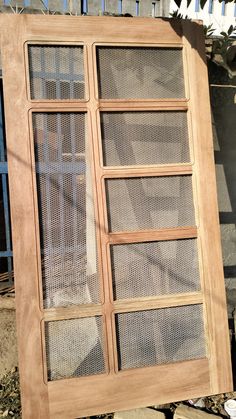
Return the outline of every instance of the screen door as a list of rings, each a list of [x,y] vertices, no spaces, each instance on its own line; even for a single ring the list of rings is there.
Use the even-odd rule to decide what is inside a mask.
[[[206,66],[202,27],[197,23],[128,18],[40,16],[5,16],[1,17],[3,69],[15,270],[20,373],[24,419],[75,418],[119,410],[169,402],[232,390],[228,331],[220,246]]]

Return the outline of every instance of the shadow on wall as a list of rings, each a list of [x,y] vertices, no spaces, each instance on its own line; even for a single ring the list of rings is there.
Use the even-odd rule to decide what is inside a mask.
[[[219,213],[221,229],[221,236],[225,277],[228,303],[229,317],[231,317],[233,309],[236,307],[236,76],[232,79],[229,78],[226,70],[212,62],[208,65],[209,75],[211,101],[213,125],[214,143],[218,195]]]

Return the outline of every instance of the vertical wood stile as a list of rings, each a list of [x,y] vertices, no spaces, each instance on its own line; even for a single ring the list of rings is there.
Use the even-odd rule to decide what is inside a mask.
[[[191,87],[190,106],[192,114],[194,146],[196,159],[194,165],[194,170],[196,177],[196,183],[199,213],[199,232],[201,240],[203,260],[204,278],[204,292],[207,317],[205,320],[208,325],[208,346],[210,355],[209,361],[212,394],[222,392],[232,388],[232,380],[230,364],[230,360],[228,356],[230,352],[227,314],[225,309],[226,305],[224,281],[223,280],[223,267],[220,240],[216,187],[215,170],[213,156],[213,148],[210,106],[206,60],[204,45],[204,39],[202,26],[198,22],[191,23],[185,20],[182,24],[183,30],[184,40],[188,53],[188,71],[189,83]],[[222,347],[222,339],[224,342],[224,350]]]
[[[47,386],[43,380],[44,367],[42,353],[42,344],[40,323],[42,319],[42,314],[40,308],[40,299],[38,275],[36,237],[37,233],[35,227],[37,221],[35,217],[35,204],[32,192],[33,184],[31,160],[30,137],[28,118],[28,108],[25,78],[24,48],[23,44],[25,27],[22,21],[18,21],[17,27],[9,15],[4,15],[4,20],[1,21],[2,37],[2,57],[4,72],[4,91],[8,158],[12,229],[14,256],[16,302],[17,334],[19,348],[22,349],[18,351],[20,375],[23,418],[49,419],[49,410]],[[9,38],[9,31],[15,34],[14,39]],[[25,130],[21,129],[23,123]]]

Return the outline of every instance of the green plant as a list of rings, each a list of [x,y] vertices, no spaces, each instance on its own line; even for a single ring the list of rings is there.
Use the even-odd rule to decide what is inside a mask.
[[[215,54],[219,54],[222,55],[223,58],[225,58],[228,47],[231,45],[233,36],[236,35],[236,26],[231,25],[228,30],[227,32],[222,31],[220,34],[221,36],[221,38],[215,40],[213,44],[213,51],[211,51]]]
[[[208,38],[212,37],[213,34],[215,30],[215,28],[211,27],[214,25],[212,24],[208,25],[209,26],[205,25],[203,27],[205,37]]]
[[[175,19],[186,19],[190,20],[190,19],[186,14],[185,18],[178,10],[176,10],[171,13],[170,14],[171,17]]]

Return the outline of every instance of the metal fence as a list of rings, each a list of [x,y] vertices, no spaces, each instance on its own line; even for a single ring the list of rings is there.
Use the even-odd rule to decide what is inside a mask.
[[[6,11],[16,13],[33,13],[54,14],[97,15],[111,14],[120,15],[129,14],[133,16],[148,16],[152,17],[163,16],[168,16],[169,12],[170,0],[0,0],[0,5],[1,11]]]
[[[6,152],[5,141],[4,119],[3,104],[3,100],[2,81],[0,78],[0,290],[12,287],[13,283],[12,251],[11,242],[11,236],[10,217],[9,204],[8,181],[8,172]]]

